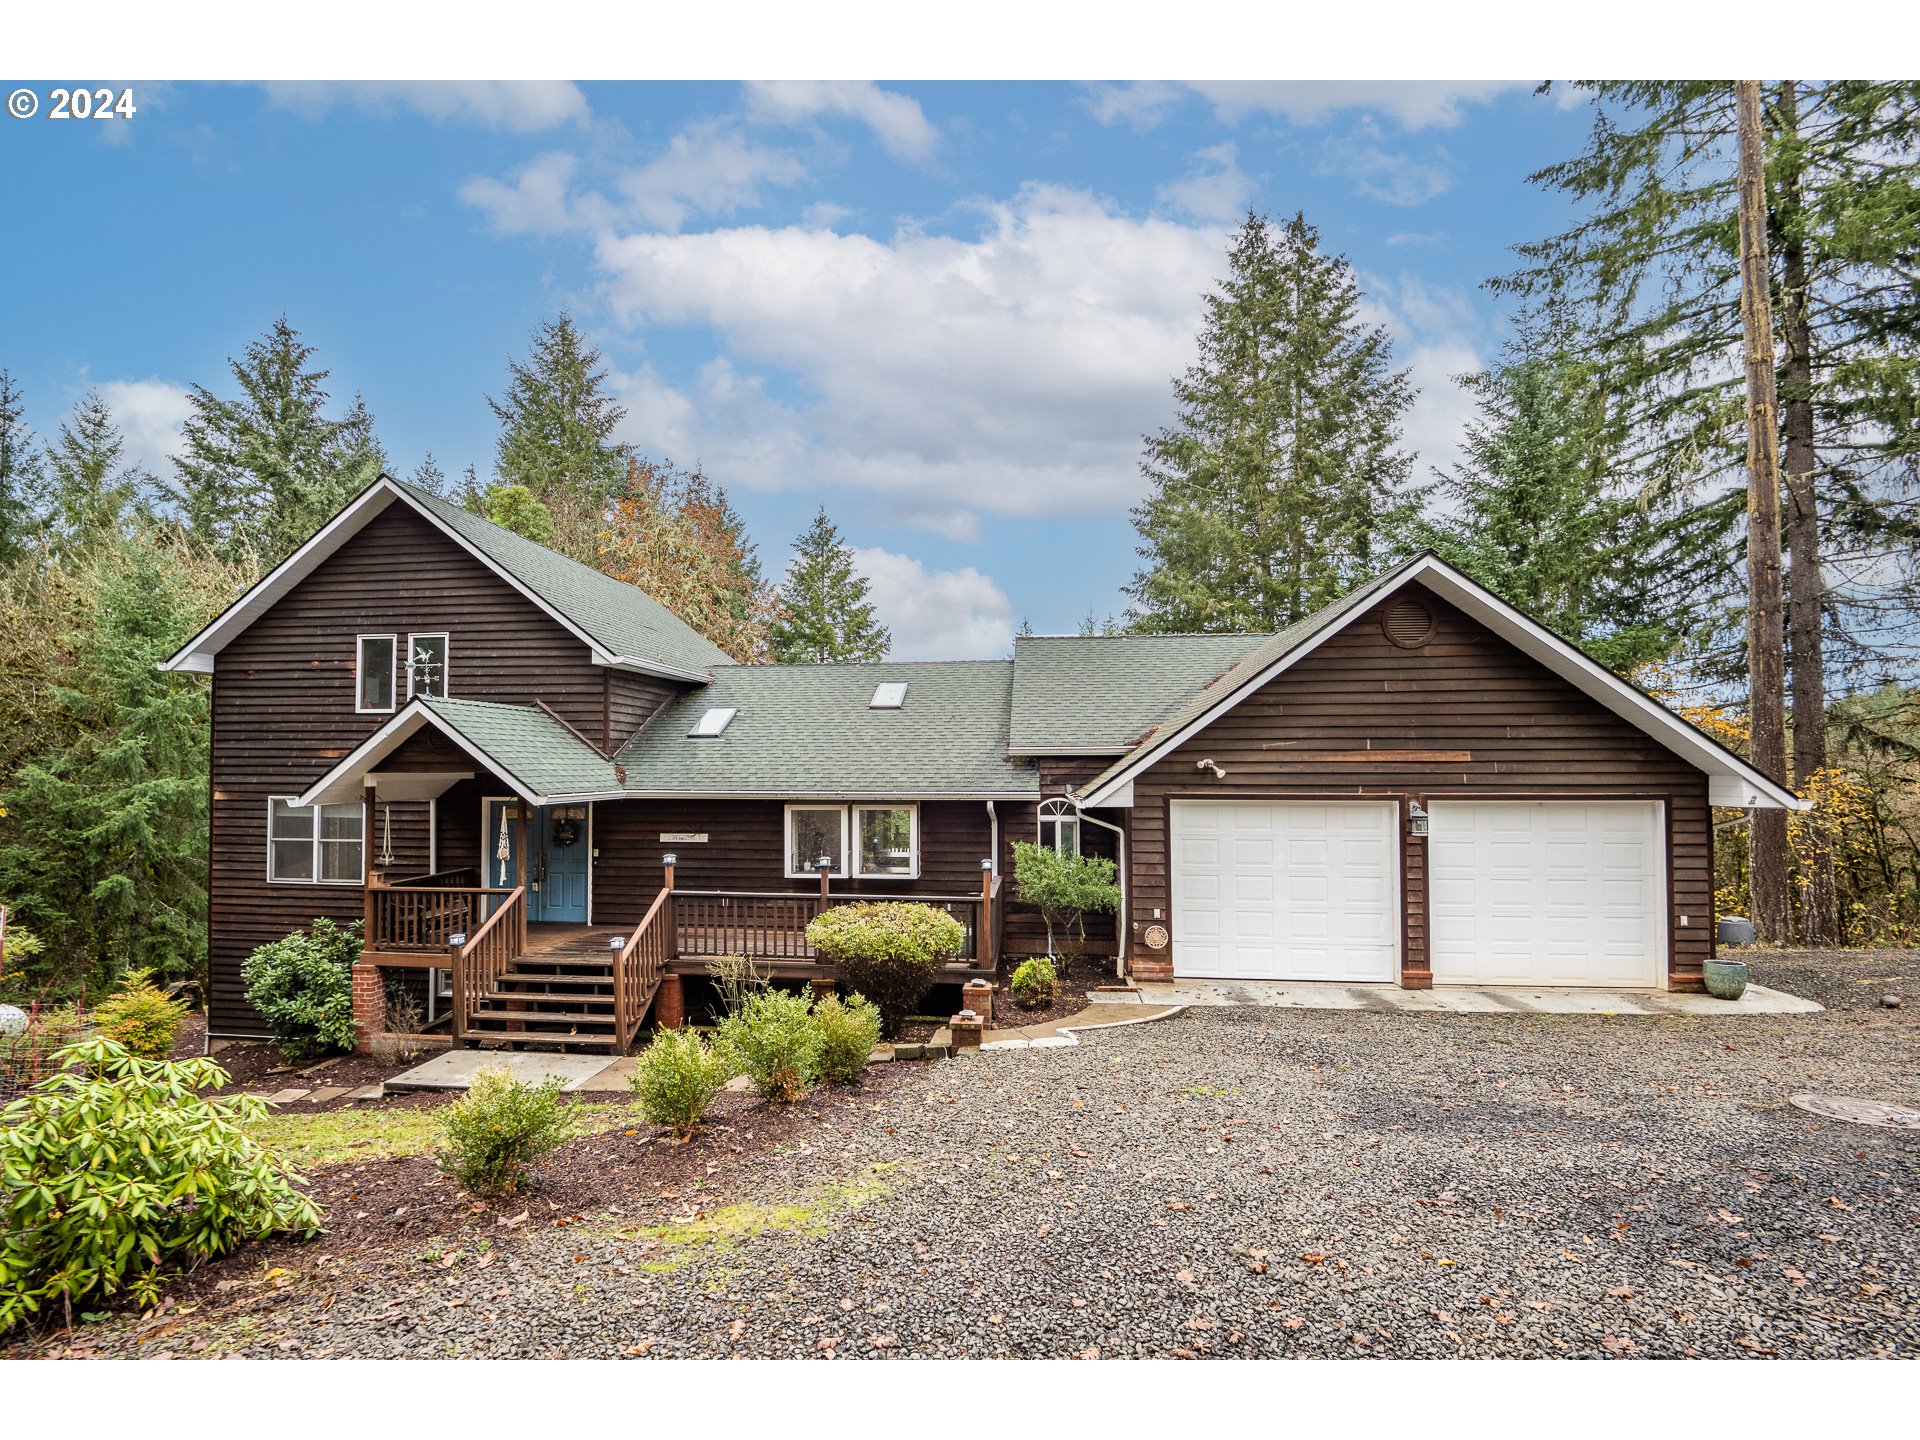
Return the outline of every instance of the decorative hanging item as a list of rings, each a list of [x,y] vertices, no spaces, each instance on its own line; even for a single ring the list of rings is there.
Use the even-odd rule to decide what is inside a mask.
[[[383,869],[391,867],[395,859],[392,846],[391,821],[391,804],[382,806],[383,832],[382,851],[375,861]]]
[[[511,857],[511,849],[508,825],[510,806],[500,805],[500,829],[494,857],[500,863],[498,885],[504,889],[509,884],[507,863]]]
[[[556,817],[552,832],[552,845],[558,848],[567,848],[577,843],[579,837],[578,828],[578,821],[573,810],[561,810]]]

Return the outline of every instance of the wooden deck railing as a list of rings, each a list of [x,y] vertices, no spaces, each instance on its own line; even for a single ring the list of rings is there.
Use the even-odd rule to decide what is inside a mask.
[[[477,877],[471,869],[395,883],[374,875],[366,887],[364,948],[371,951],[444,951],[455,934],[472,935],[487,919],[502,897],[514,893],[510,888],[452,883],[461,875]],[[419,883],[423,880],[444,881],[448,883]]]
[[[527,934],[526,887],[513,888],[453,955],[453,987],[452,1028],[455,1038],[464,1038],[468,1021],[481,998],[491,992],[511,961],[525,953]]]
[[[806,926],[825,907],[876,901],[922,903],[942,909],[959,921],[965,934],[957,958],[973,959],[980,951],[981,911],[989,902],[980,897],[907,894],[834,894],[827,897],[797,892],[736,892],[674,890],[673,912],[679,956],[740,955],[758,959],[810,961],[815,954],[806,937]]]
[[[613,967],[617,1048],[624,1053],[631,1043],[672,958],[678,896],[671,888],[663,888],[613,959]]]

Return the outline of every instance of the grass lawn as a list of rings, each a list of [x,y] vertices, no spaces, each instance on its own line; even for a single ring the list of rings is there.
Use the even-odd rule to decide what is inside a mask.
[[[276,1113],[247,1128],[249,1135],[301,1170],[427,1154],[439,1141],[439,1117],[445,1107],[428,1108],[386,1108],[344,1109],[307,1114]],[[568,1105],[583,1135],[642,1125],[637,1109],[626,1103],[600,1102]]]

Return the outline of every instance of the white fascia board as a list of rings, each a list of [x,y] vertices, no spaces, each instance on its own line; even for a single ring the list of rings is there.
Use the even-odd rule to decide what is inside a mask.
[[[1055,757],[1072,757],[1087,758],[1112,757],[1117,758],[1127,753],[1129,747],[1109,745],[1087,746],[1032,745],[1010,744],[1007,750],[1008,755],[1044,758]]]
[[[842,790],[803,791],[785,790],[743,791],[627,789],[610,798],[694,800],[727,799],[757,799],[802,802],[840,803],[867,802],[912,802],[932,800],[1038,801],[1039,791],[1001,792],[966,791],[917,791],[896,789],[868,791]]]
[[[1703,735],[1691,725],[1519,611],[1431,555],[1408,567],[1395,583],[1370,597],[1369,609],[1416,579],[1599,703],[1684,758],[1710,778],[1730,779],[1753,797],[1752,808],[1810,809],[1811,802],[1803,801]],[[1154,743],[1080,802],[1092,808],[1116,803],[1112,798],[1140,773],[1269,683],[1355,618],[1350,612],[1331,617],[1328,625],[1177,730]]]
[[[645,674],[651,676],[682,681],[703,686],[712,683],[712,676],[708,671],[687,669],[632,657],[610,655],[600,648],[590,645],[590,660],[593,665]]]
[[[218,615],[176,653],[157,667],[163,671],[212,674],[218,651],[256,618],[260,611],[272,605],[316,569],[330,555],[385,510],[402,493],[383,477],[361,493],[313,536]]]

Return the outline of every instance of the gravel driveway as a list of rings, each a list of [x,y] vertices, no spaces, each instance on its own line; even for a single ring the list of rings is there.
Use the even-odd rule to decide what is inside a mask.
[[[1787,1095],[1808,1089],[1920,1104],[1920,1014],[1877,1011],[1880,976],[1917,971],[1907,953],[1878,963],[1857,955],[1793,959],[1847,1003],[1827,1014],[1742,1021],[1213,1009],[1085,1036],[1079,1048],[977,1054],[916,1068],[705,1194],[696,1145],[687,1188],[557,1229],[545,1217],[488,1232],[489,1249],[374,1263],[301,1246],[312,1263],[241,1316],[209,1303],[194,1315],[88,1328],[95,1353],[418,1356],[1125,1356],[1920,1355],[1920,1134],[1830,1122],[1788,1107]]]

